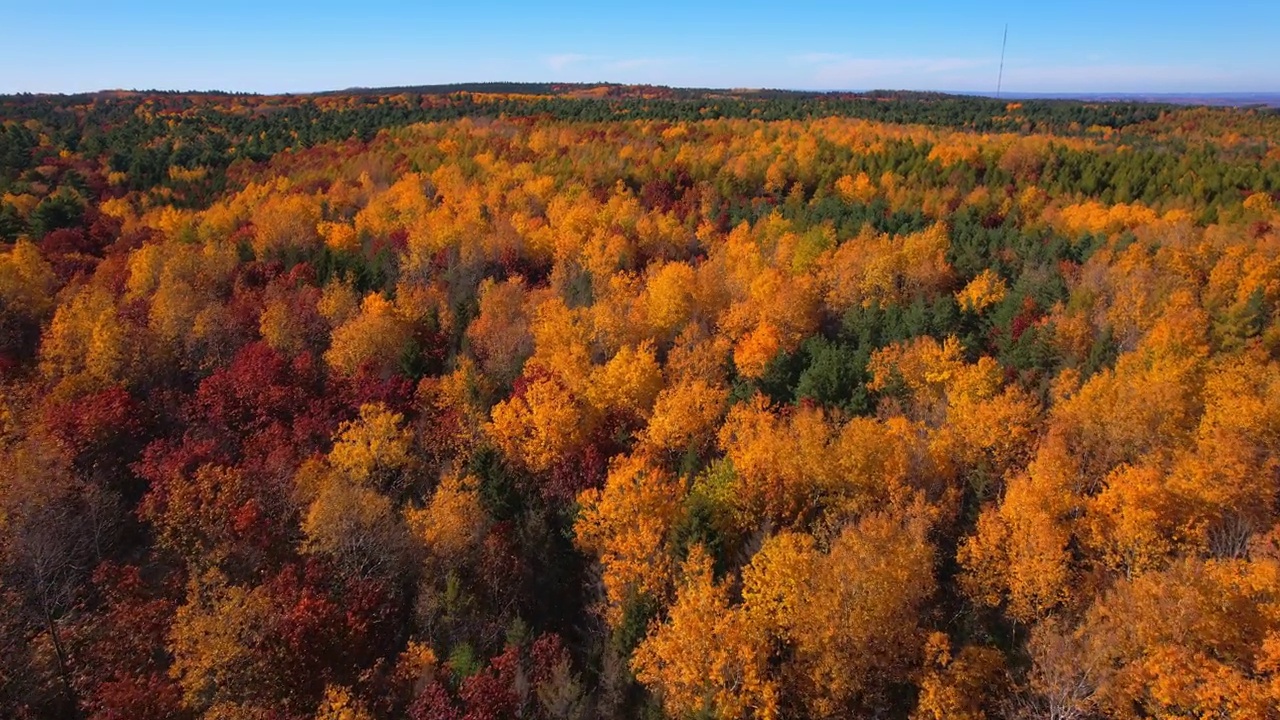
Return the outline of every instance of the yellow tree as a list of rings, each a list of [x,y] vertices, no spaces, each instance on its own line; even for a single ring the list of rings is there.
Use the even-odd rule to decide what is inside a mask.
[[[1079,569],[1073,566],[1070,545],[1075,529],[1074,519],[1081,514],[1083,502],[1079,493],[1079,462],[1059,434],[1051,432],[1025,473],[1011,478],[1001,503],[984,509],[979,517],[976,531],[962,543],[958,556],[967,573],[960,580],[967,592],[978,601],[995,606],[1007,601],[1009,613],[1016,619],[1027,621],[1044,616],[1067,601],[1086,595],[1087,589],[1077,584]]]
[[[40,349],[42,373],[51,380],[85,384],[100,388],[127,383],[136,378],[135,371],[141,361],[141,354],[130,328],[121,320],[113,298],[105,289],[90,285],[81,288],[59,306],[46,333]]]
[[[321,292],[313,288],[294,291],[273,288],[268,291],[259,321],[259,332],[265,342],[278,352],[291,357],[307,350],[318,350],[327,339],[330,327],[315,309],[316,302],[322,297]]]
[[[479,287],[479,314],[467,329],[467,338],[482,369],[501,383],[510,383],[519,375],[524,363],[533,352],[533,338],[526,310],[528,293],[523,279],[518,277],[498,284],[487,278]]]
[[[678,452],[690,446],[703,447],[710,444],[716,428],[726,409],[729,392],[722,386],[710,384],[700,378],[664,387],[656,397],[651,417],[642,434],[641,438],[645,446],[660,452]]]
[[[574,527],[576,542],[580,548],[598,558],[602,568],[610,622],[615,624],[620,620],[623,604],[634,596],[644,595],[657,599],[666,598],[671,576],[670,558],[666,544],[670,530],[679,512],[683,495],[682,484],[673,476],[640,456],[624,456],[613,460],[604,488],[586,490],[578,498],[581,509]]]
[[[408,534],[390,499],[368,486],[360,484],[338,473],[327,473],[322,478],[320,485],[303,518],[302,529],[305,538],[301,547],[304,552],[330,557],[341,572],[350,576],[391,578],[399,576],[407,566]]]
[[[540,373],[524,378],[513,395],[493,407],[488,432],[497,445],[511,461],[525,466],[535,472],[546,472],[581,446],[590,429],[588,412],[579,399],[558,378],[547,373]]]
[[[533,308],[531,328],[534,338],[534,354],[527,364],[553,374],[575,394],[581,395],[591,374],[592,360],[592,331],[587,312],[580,308],[570,308],[561,297],[542,291],[530,299]]]
[[[919,682],[920,692],[916,708],[912,715],[913,720],[985,720],[989,715],[999,717],[994,712],[1007,688],[1005,680],[1004,658],[1001,652],[994,648],[970,645],[964,647],[957,653],[953,653],[950,641],[944,633],[933,633],[925,646],[926,670]]]
[[[1201,397],[1204,405],[1192,446],[1178,455],[1170,472],[1169,489],[1194,507],[1178,534],[1218,557],[1244,557],[1251,536],[1272,527],[1276,522],[1274,499],[1280,486],[1277,474],[1280,463],[1272,449],[1280,439],[1280,366],[1258,347],[1240,354],[1217,359],[1208,367]]]
[[[1268,665],[1266,647],[1277,639],[1277,567],[1270,559],[1259,562],[1184,559],[1163,572],[1145,573],[1121,582],[1094,605],[1078,632],[1085,638],[1089,664],[1104,668],[1097,676],[1096,701],[1103,711],[1121,717],[1183,718],[1194,717],[1270,718],[1277,712],[1277,698],[1272,694],[1274,665]]]
[[[1142,572],[1160,567],[1174,550],[1188,541],[1188,504],[1168,487],[1166,473],[1161,467],[1148,464],[1134,466],[1125,464],[1120,466],[1106,477],[1102,491],[1088,500],[1086,519],[1082,534],[1100,561],[1107,566],[1127,573]]]
[[[887,391],[899,386],[905,391],[912,404],[910,415],[917,418],[930,420],[937,424],[945,417],[945,401],[948,388],[965,368],[962,349],[957,338],[951,336],[940,342],[931,337],[925,336],[909,342],[897,343],[876,351],[867,366],[873,378],[867,387],[875,391]],[[989,377],[995,369],[987,358],[988,372],[982,374]]]
[[[319,313],[328,323],[331,328],[339,327],[356,315],[361,309],[361,299],[350,283],[339,281],[331,281],[324,286],[316,303],[316,308]]]
[[[984,270],[967,284],[965,288],[956,293],[956,299],[962,309],[974,312],[980,312],[993,305],[1000,303],[1005,297],[1007,293],[1007,285],[1000,276],[988,268]]]
[[[901,521],[884,514],[871,513],[841,532],[832,542],[828,553],[818,552],[812,540],[784,533],[766,542],[744,573],[744,597],[748,614],[759,617],[789,649],[787,661],[781,671],[784,695],[793,694],[812,716],[828,717],[848,714],[858,707],[876,707],[892,684],[907,680],[918,666],[925,638],[920,626],[920,611],[934,590],[933,549],[926,537],[926,525],[918,520]]]
[[[673,716],[709,715],[718,718],[775,718],[779,716],[777,687],[768,674],[768,639],[760,626],[752,621],[742,609],[730,605],[728,583],[714,581],[709,555],[696,545],[683,566],[681,582],[665,622],[655,626],[635,651],[631,664],[637,679],[656,692],[667,712]]]
[[[386,237],[396,230],[409,228],[429,211],[430,203],[427,194],[430,180],[418,173],[406,173],[383,192],[375,193],[355,217],[355,228],[358,233],[367,233],[374,237]]]
[[[353,226],[343,222],[322,222],[317,225],[317,232],[328,247],[337,252],[357,252],[361,249],[359,238]]]
[[[855,237],[844,241],[836,248],[825,253],[818,261],[820,276],[826,289],[825,298],[827,305],[837,313],[858,306],[902,304],[917,298],[928,297],[946,288],[951,282],[952,270],[945,258],[950,243],[945,225],[938,224],[920,232],[898,237],[876,232],[867,226]]]
[[[900,415],[879,420],[868,418],[854,418],[845,423],[828,451],[831,469],[825,489],[831,519],[838,522],[877,509],[904,514],[925,511],[934,516],[951,508],[955,499],[955,469],[949,457],[950,448],[934,441],[926,427]]]
[[[146,517],[154,524],[159,544],[178,555],[193,568],[200,570],[222,566],[234,557],[243,537],[237,530],[237,516],[244,508],[254,506],[256,499],[250,480],[243,471],[236,468],[207,464],[199,467],[190,476],[176,477],[167,482],[163,506],[156,511],[149,511]]]
[[[227,584],[221,578],[211,577],[190,584],[186,603],[178,609],[171,628],[169,648],[173,655],[170,674],[182,688],[184,705],[191,711],[202,714],[215,708],[227,716],[233,717],[252,708],[258,698],[254,691],[260,682],[260,661],[253,651],[253,639],[265,632],[274,608],[267,593]]]
[[[1028,393],[1015,386],[1003,387],[1003,368],[992,358],[983,356],[974,363],[965,362],[958,339],[951,336],[940,342],[928,336],[910,342],[893,344],[874,353],[868,366],[873,378],[868,387],[905,401],[903,409],[909,418],[935,430],[935,443],[947,449],[962,470],[982,473],[998,481],[1008,470],[1024,465],[1040,427],[1040,406]]]
[[[480,499],[475,478],[447,474],[442,478],[424,509],[406,509],[405,517],[412,534],[434,557],[449,563],[457,563],[478,546],[487,524],[487,517]]]
[[[663,383],[662,373],[657,361],[652,343],[647,342],[637,347],[625,346],[602,366],[597,367],[592,374],[585,398],[600,413],[615,412],[625,417],[640,418],[648,417]]]
[[[321,221],[319,201],[311,196],[293,193],[270,195],[254,208],[251,217],[255,231],[252,248],[260,259],[270,252],[296,248],[310,249],[318,244],[317,225]]]
[[[41,256],[38,248],[30,241],[20,240],[0,256],[0,294],[5,312],[18,314],[38,320],[44,319],[54,307],[54,296],[57,280],[51,267]]]
[[[375,717],[359,699],[353,697],[349,688],[342,686],[328,685],[325,690],[324,698],[315,715],[315,720],[371,720]]]
[[[847,201],[867,203],[874,197],[877,191],[875,186],[866,172],[860,172],[855,176],[845,175],[836,180],[835,187],[840,196]]]
[[[956,440],[955,455],[963,467],[984,472],[996,480],[1015,469],[1023,467],[1033,450],[1042,423],[1039,402],[1016,384],[1001,389],[1002,367],[990,357],[982,357],[977,363],[967,364],[956,372],[946,387],[945,433],[953,434]]]
[[[768,363],[780,351],[793,351],[804,338],[812,334],[817,325],[818,313],[816,281],[809,275],[789,276],[774,268],[767,268],[748,283],[745,296],[731,306],[721,319],[721,327],[732,337],[737,338],[734,354],[735,363],[742,374],[750,378],[761,377]]]
[[[412,336],[413,327],[397,310],[393,304],[378,293],[372,293],[364,298],[359,314],[353,316],[333,331],[331,344],[324,357],[329,366],[342,374],[353,375],[368,365],[384,375],[392,374],[399,366],[401,356]]]
[[[763,376],[769,364],[784,348],[784,340],[779,328],[767,320],[746,333],[735,346],[733,356],[735,366],[745,378],[759,378]]]
[[[651,272],[645,290],[645,299],[648,322],[656,337],[663,340],[673,339],[691,318],[697,307],[695,270],[686,262],[665,263]]]
[[[836,469],[827,450],[835,431],[820,409],[804,407],[787,417],[780,416],[762,395],[756,395],[751,401],[734,405],[719,432],[719,444],[732,464],[735,472],[734,492],[736,509],[741,523],[748,525],[753,523],[780,522],[787,525],[809,519],[825,489],[833,484],[831,478]]]
[[[176,273],[166,272],[161,277],[160,281],[151,298],[149,325],[153,335],[158,342],[158,349],[167,350],[171,357],[187,360],[187,349],[195,345],[196,319],[213,298],[205,297]]]
[[[376,488],[401,487],[412,479],[404,476],[414,470],[413,434],[404,424],[404,417],[379,403],[361,405],[359,419],[345,422],[339,427],[333,447],[328,456],[329,463],[350,483]]]
[[[23,239],[0,255],[0,353],[16,352],[25,355],[34,352],[41,325],[48,319],[54,308],[53,298],[57,282],[51,266],[44,261],[35,245]]]

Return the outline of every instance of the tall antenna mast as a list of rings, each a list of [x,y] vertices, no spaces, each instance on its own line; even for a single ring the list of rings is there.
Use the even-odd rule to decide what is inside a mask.
[[[1005,55],[1005,51],[1007,44],[1008,24],[1006,23],[1003,34],[1001,55],[999,68],[998,81],[996,93],[996,99],[1000,98],[1001,92],[1003,69]]]

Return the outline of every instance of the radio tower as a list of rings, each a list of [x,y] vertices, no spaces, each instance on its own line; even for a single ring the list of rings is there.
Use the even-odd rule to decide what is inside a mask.
[[[1002,80],[1005,51],[1007,44],[1008,23],[1006,23],[1004,30],[999,68],[998,80],[996,94],[996,99],[999,99],[1001,94]]]

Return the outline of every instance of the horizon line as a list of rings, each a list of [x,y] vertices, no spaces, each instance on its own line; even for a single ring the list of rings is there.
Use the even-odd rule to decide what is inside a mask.
[[[407,91],[422,88],[440,88],[485,85],[647,88],[687,91],[720,92],[774,92],[828,94],[906,93],[935,94],[991,98],[1058,99],[1117,97],[1198,98],[1243,98],[1261,96],[1280,100],[1280,90],[1190,90],[1182,91],[1150,90],[1078,90],[1064,91],[1002,90],[998,95],[990,90],[936,89],[914,89],[883,87],[849,88],[825,88],[750,86],[722,87],[670,85],[650,83],[627,83],[603,80],[592,82],[568,81],[527,81],[481,80],[427,83],[408,85],[359,85],[340,88],[271,91],[206,88],[198,89],[119,87],[79,91],[0,91],[0,97],[30,96],[47,97],[68,97],[117,93],[155,93],[200,95],[283,96],[306,96],[362,92]]]

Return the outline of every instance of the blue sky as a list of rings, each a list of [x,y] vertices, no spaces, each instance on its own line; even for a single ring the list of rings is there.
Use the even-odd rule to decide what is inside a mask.
[[[682,86],[991,91],[996,85],[1003,25],[1010,25],[1003,88],[1009,92],[1183,92],[1280,91],[1280,0],[1240,0],[1234,3],[1077,0],[1073,2],[1022,0],[875,2],[756,1],[593,3],[432,2],[245,0],[142,2],[137,0],[40,2],[11,0],[0,14],[0,92],[69,92],[116,88],[209,89],[280,92],[489,80],[657,83]]]

